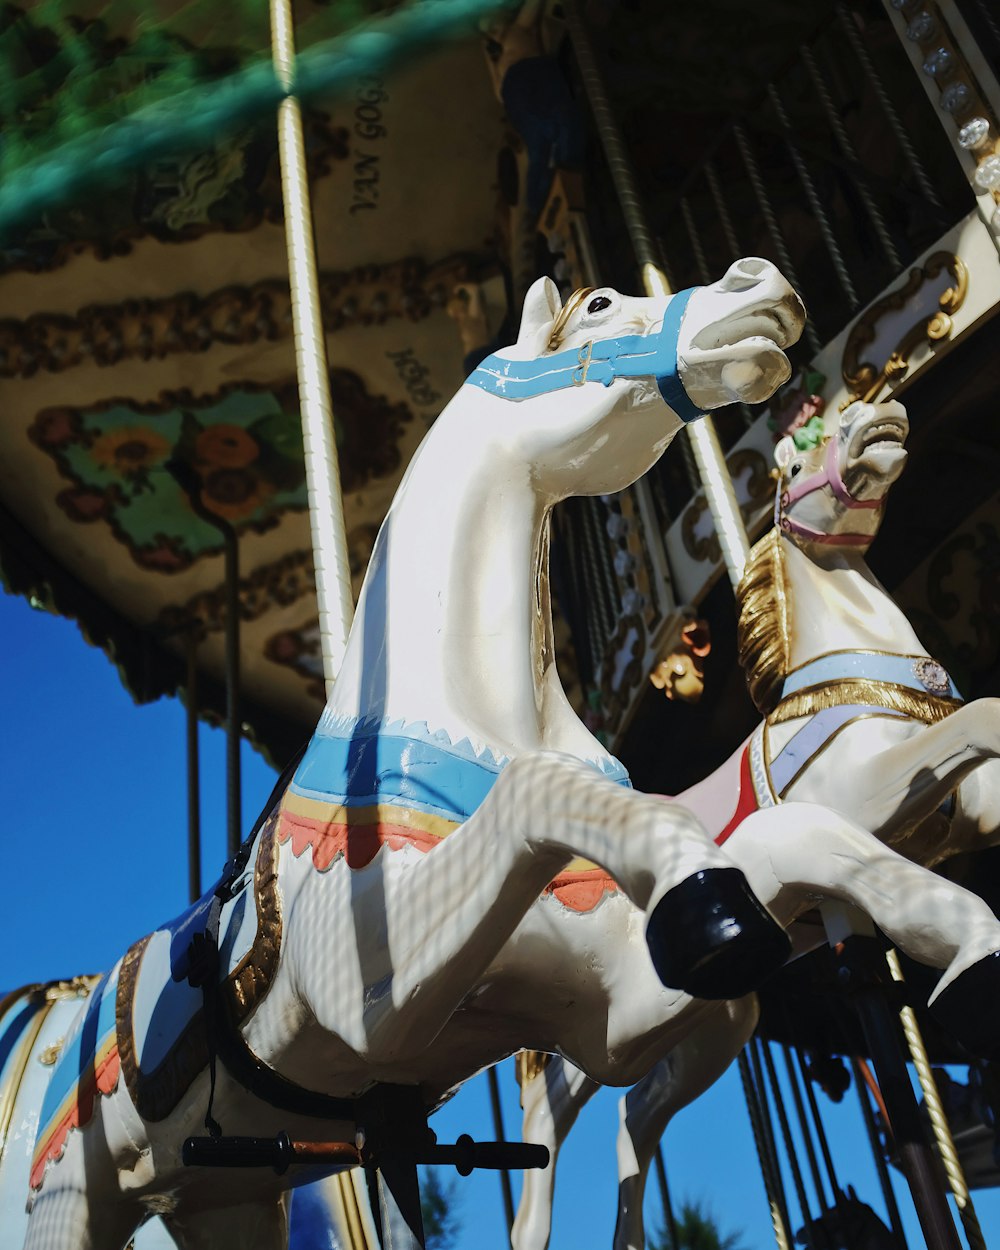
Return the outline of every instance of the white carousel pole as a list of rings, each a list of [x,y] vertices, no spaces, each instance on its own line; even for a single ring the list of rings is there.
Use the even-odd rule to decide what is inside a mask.
[[[610,108],[596,59],[576,1],[572,0],[565,7],[566,19],[577,62],[637,259],[641,267],[643,285],[647,295],[658,296],[673,294],[659,262],[658,252],[644,218],[632,169],[615,119]],[[749,542],[727,465],[711,418],[706,416],[686,426],[695,460],[731,583],[736,587],[741,579],[749,553]]]
[[[272,56],[276,75],[287,94],[278,109],[278,138],[296,360],[324,677],[328,698],[341,666],[354,612],[341,487],[319,293],[311,206],[309,196],[301,107],[292,93],[295,53],[291,0],[271,0]],[[370,1211],[354,1172],[343,1172],[330,1180],[328,1196],[342,1242],[351,1250],[369,1250],[377,1243]]]
[[[278,109],[278,136],[294,338],[324,676],[328,697],[342,662],[354,610],[324,334],[320,306],[313,230],[300,103],[292,94],[295,54],[293,23],[290,0],[271,0],[272,56],[276,75],[287,93]]]

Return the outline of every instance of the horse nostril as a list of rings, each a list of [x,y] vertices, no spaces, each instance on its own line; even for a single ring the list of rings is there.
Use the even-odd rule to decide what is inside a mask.
[[[723,290],[739,292],[752,289],[768,279],[774,271],[774,267],[766,260],[756,257],[746,257],[733,263],[722,278],[720,285]]]

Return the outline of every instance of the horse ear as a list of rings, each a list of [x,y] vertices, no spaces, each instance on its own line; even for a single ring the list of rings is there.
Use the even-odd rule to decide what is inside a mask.
[[[554,282],[549,277],[541,277],[534,282],[526,294],[518,336],[517,345],[535,351],[541,351],[551,326],[562,306],[558,290]]]
[[[774,460],[779,469],[784,469],[796,452],[796,447],[794,441],[791,436],[785,436],[776,445],[774,451]]]

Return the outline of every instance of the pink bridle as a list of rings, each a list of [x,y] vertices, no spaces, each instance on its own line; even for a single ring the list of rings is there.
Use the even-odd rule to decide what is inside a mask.
[[[873,500],[858,500],[848,491],[840,472],[837,437],[828,440],[823,469],[777,493],[775,503],[775,524],[786,533],[799,536],[813,542],[832,545],[863,546],[872,543],[873,535],[856,532],[829,534],[785,515],[789,507],[806,496],[829,485],[834,495],[846,508],[854,510],[870,510],[880,508],[886,499],[885,494]]]

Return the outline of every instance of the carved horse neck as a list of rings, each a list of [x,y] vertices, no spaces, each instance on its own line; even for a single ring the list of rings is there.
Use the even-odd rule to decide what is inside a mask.
[[[789,598],[790,638],[789,668],[796,668],[819,655],[834,651],[862,649],[913,655],[927,654],[908,620],[869,568],[861,551],[855,549],[814,547],[808,552],[784,538],[781,545],[786,567],[786,592]]]
[[[477,408],[483,401],[472,388],[464,388],[441,416],[410,466],[376,542],[344,662],[328,710],[337,715],[426,721],[431,730],[444,729],[454,741],[465,737],[508,757],[547,747],[588,759],[607,758],[607,754],[579,721],[563,692],[554,663],[548,569],[549,515],[552,501],[539,495],[529,467],[506,449],[501,438],[494,439]]]

